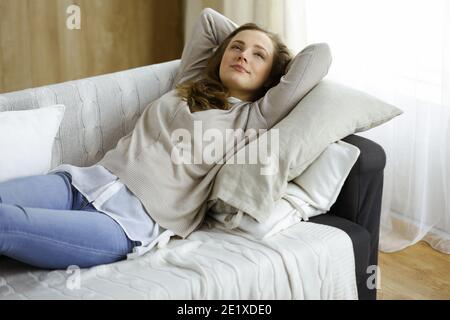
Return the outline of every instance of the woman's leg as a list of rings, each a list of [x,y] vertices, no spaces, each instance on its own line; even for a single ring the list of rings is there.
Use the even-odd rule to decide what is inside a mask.
[[[82,268],[91,267],[96,265],[112,263],[126,258],[126,255],[132,251],[133,243],[126,235],[121,227],[108,215],[95,211],[58,210],[51,209],[33,208],[15,205],[0,203],[0,255],[4,255],[34,266],[47,269],[64,269],[71,265],[76,265]]]
[[[77,209],[76,202],[80,200],[80,195],[75,188],[71,187],[70,175],[61,172],[56,174],[39,175],[15,179],[0,183],[0,203],[19,205],[25,207],[65,210]]]

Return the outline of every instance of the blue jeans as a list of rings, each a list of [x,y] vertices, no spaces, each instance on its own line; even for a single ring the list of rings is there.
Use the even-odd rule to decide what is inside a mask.
[[[96,210],[79,191],[71,185],[71,179],[70,174],[58,173],[20,178],[0,183],[0,254],[37,267],[48,269],[64,269],[71,265],[76,265],[82,268],[111,263],[125,259],[127,254],[131,252],[136,243],[128,238],[119,224],[107,215]]]

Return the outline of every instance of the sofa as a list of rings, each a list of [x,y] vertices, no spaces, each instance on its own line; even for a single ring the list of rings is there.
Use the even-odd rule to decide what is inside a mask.
[[[166,62],[104,75],[14,92],[0,94],[0,112],[38,108],[56,104],[65,104],[66,111],[54,144],[51,168],[63,163],[68,163],[80,166],[89,166],[100,160],[107,151],[114,147],[119,139],[131,132],[138,118],[148,104],[169,91],[172,85],[180,60]],[[378,249],[380,216],[383,181],[383,171],[385,164],[385,154],[382,147],[372,141],[357,135],[351,135],[342,140],[359,148],[360,156],[348,176],[336,201],[328,213],[311,218],[310,222],[340,229],[346,233],[351,240],[354,257],[354,272],[356,279],[358,298],[362,300],[376,299],[376,267],[378,263]],[[5,286],[11,279],[25,281],[21,277],[27,275],[32,268],[0,256],[0,279]],[[39,290],[27,288],[35,294],[31,297],[39,298]]]

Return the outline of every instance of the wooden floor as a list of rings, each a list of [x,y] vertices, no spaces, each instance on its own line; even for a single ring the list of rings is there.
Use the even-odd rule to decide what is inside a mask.
[[[378,299],[383,300],[390,300],[394,299],[399,300],[411,299],[418,300],[426,300],[433,299],[437,300],[450,299],[450,255],[439,252],[433,249],[425,242],[421,241],[415,245],[398,252],[392,253],[379,253],[379,259],[381,278],[379,285],[378,295]]]

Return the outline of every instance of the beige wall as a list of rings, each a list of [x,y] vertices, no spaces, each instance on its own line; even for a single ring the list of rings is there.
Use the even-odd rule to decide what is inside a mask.
[[[209,7],[223,14],[223,0],[183,0],[184,10],[184,40],[187,41],[191,36],[192,30],[203,8]]]
[[[0,92],[6,92],[102,74],[179,58],[183,48],[183,0],[20,0],[0,0]],[[65,11],[70,4],[77,4],[81,10],[81,30],[69,30],[66,26],[66,21],[70,15]]]

